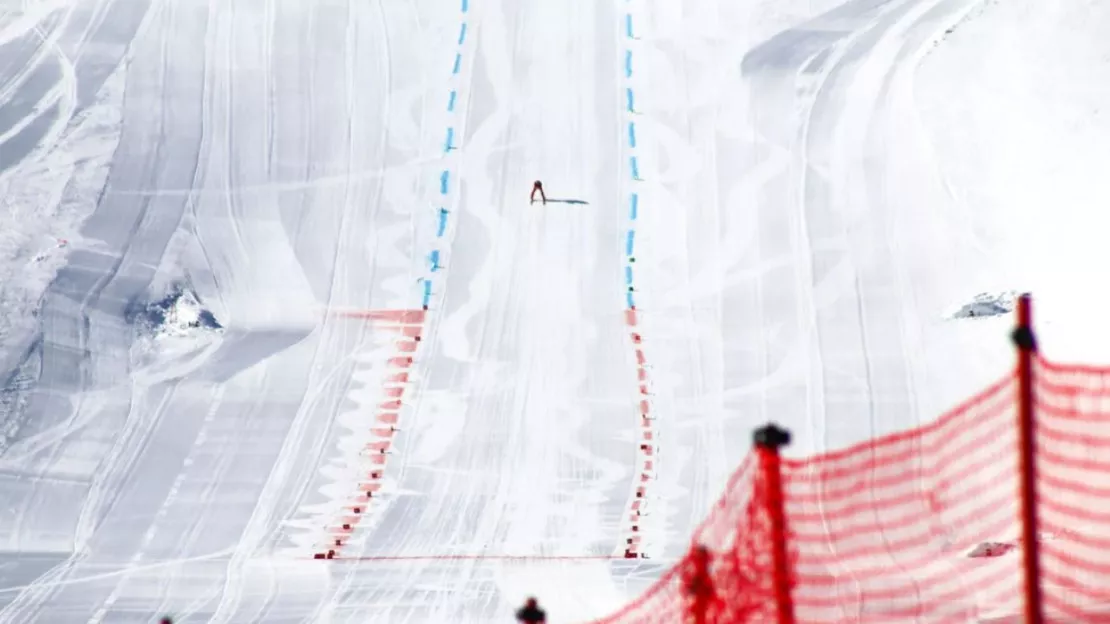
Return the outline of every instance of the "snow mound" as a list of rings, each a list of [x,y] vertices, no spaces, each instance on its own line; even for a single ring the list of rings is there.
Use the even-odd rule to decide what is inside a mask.
[[[949,318],[955,319],[993,317],[1011,314],[1014,309],[1020,293],[1013,291],[1004,291],[999,293],[981,293],[977,295],[968,303],[964,304],[949,314]]]

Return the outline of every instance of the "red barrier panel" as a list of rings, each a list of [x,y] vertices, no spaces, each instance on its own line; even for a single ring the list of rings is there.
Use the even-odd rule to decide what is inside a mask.
[[[1021,323],[1013,335],[1021,356],[1014,373],[932,423],[837,451],[802,459],[788,459],[761,443],[735,474],[721,499],[697,531],[689,554],[640,598],[603,622],[696,622],[700,624],[755,622],[962,622],[1004,618],[1008,621],[1110,622],[1110,368],[1063,366],[1039,358],[1028,326]]]

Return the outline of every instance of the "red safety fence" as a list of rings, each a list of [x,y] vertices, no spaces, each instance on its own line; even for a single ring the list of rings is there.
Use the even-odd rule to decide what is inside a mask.
[[[744,622],[930,622],[1009,621],[1110,622],[1110,368],[1063,366],[1038,358],[1029,323],[1029,299],[1019,301],[1019,325],[1013,336],[1019,355],[1015,372],[931,424],[845,449],[802,459],[779,457],[778,448],[789,441],[789,434],[771,426],[756,432],[755,451],[733,476],[724,495],[696,533],[689,554],[642,597],[601,623],[689,622],[698,624]]]

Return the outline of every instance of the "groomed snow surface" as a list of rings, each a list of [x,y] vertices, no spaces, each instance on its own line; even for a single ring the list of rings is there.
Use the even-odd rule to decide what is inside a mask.
[[[749,446],[751,429],[772,419],[792,429],[791,455],[831,449],[926,422],[1007,371],[1013,361],[1006,336],[1012,292],[1034,293],[1042,348],[1056,360],[1110,360],[1104,282],[1110,202],[1110,2],[1020,0],[409,0],[405,2],[269,0],[0,0],[0,364],[0,622],[148,622],[166,613],[180,622],[504,622],[527,595],[537,595],[555,623],[599,618],[635,597],[676,560]],[[332,560],[319,560],[374,469],[375,492]],[[623,559],[638,487],[645,489],[636,559]],[[537,178],[558,202],[530,205],[526,196]],[[646,425],[652,433],[651,456],[640,446]]]

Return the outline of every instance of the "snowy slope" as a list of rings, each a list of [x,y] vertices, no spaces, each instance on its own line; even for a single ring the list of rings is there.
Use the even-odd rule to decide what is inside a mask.
[[[1105,363],[1110,359],[1110,338],[1102,320],[1108,294],[1099,287],[1110,253],[1103,241],[1110,218],[1110,179],[1104,174],[1110,161],[1110,86],[1105,79],[1110,67],[1110,45],[1103,33],[1110,31],[1110,6],[1101,1],[1078,1],[1043,6],[1030,2],[988,2],[970,21],[951,34],[922,67],[916,92],[919,109],[935,150],[938,174],[951,189],[950,211],[974,216],[963,234],[966,244],[983,250],[979,264],[989,264],[997,279],[980,279],[977,285],[986,291],[1012,287],[1030,290],[1036,295],[1041,343],[1046,353],[1059,360]]]
[[[672,563],[750,445],[751,429],[773,419],[795,432],[794,454],[837,447],[924,422],[1008,369],[1007,318],[951,318],[978,293],[1027,288],[1046,293],[1046,348],[1068,356],[1105,359],[1100,343],[1073,339],[1074,315],[1098,304],[1099,206],[1105,206],[1105,74],[1110,13],[1093,1],[1062,9],[1030,1],[932,0],[667,1],[418,0],[407,3],[279,0],[22,2],[17,13],[0,0],[0,215],[13,226],[0,235],[5,315],[0,341],[7,377],[0,422],[0,621],[145,621],[165,612],[189,622],[480,622],[502,620],[527,595],[538,595],[556,622],[598,617],[629,601]],[[190,294],[172,317],[204,306],[221,330],[150,328],[135,313],[180,287]],[[526,195],[537,178],[555,203],[530,205]],[[650,558],[622,558],[637,509],[637,550]],[[1014,242],[1043,233],[1033,256]]]

